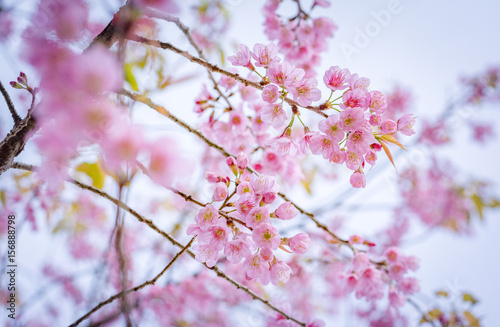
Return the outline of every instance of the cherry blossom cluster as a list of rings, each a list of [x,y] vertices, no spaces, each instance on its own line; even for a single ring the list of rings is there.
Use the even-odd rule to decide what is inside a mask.
[[[377,159],[377,153],[383,148],[387,152],[386,143],[400,143],[392,136],[398,132],[408,136],[415,133],[413,127],[415,120],[412,114],[405,114],[396,121],[381,118],[387,107],[387,100],[380,91],[369,91],[370,80],[357,74],[351,74],[349,70],[334,66],[325,72],[323,82],[331,91],[330,98],[320,107],[324,110],[335,109],[339,114],[332,114],[319,123],[319,131],[312,131],[304,124],[304,135],[298,143],[293,139],[291,130],[295,117],[299,115],[298,108],[292,108],[292,117],[282,134],[268,140],[264,143],[280,156],[295,156],[300,153],[305,154],[310,150],[313,154],[318,155],[331,162],[341,164],[354,171],[350,180],[355,188],[365,187],[366,183],[363,168],[366,162],[373,166]],[[289,92],[300,106],[307,107],[322,97],[316,79],[305,77],[305,71],[281,60],[277,54],[277,47],[272,43],[267,46],[256,44],[251,52],[245,45],[240,45],[235,55],[227,58],[233,65],[246,67],[251,71],[256,71],[255,66],[265,68],[266,72],[262,79],[267,85],[263,88],[261,96],[266,103],[260,111],[260,120],[278,129],[283,127],[288,118],[284,105],[284,100]],[[330,101],[335,91],[342,91],[341,95],[334,100]]]
[[[290,238],[281,237],[277,228],[273,224],[272,219],[289,220],[294,218],[298,213],[297,209],[289,202],[281,203],[274,211],[279,186],[273,176],[251,174],[244,170],[248,164],[248,160],[245,154],[241,153],[238,158],[228,157],[227,163],[234,173],[235,178],[232,182],[229,177],[209,172],[205,173],[207,181],[214,184],[213,201],[200,209],[195,218],[195,224],[190,225],[187,230],[187,235],[197,235],[197,244],[193,246],[198,261],[206,263],[210,267],[215,266],[222,252],[228,261],[234,264],[240,263],[243,259],[243,267],[247,280],[256,280],[265,285],[270,282],[277,286],[281,282],[286,283],[292,273],[291,268],[283,261],[277,259],[274,252],[280,249],[290,253],[285,247],[286,245],[292,252],[301,254],[305,252],[310,244],[309,236],[305,233],[300,233]],[[228,188],[234,181],[234,190],[231,195]],[[217,209],[215,203],[221,203]]]
[[[294,1],[297,5],[298,12],[296,16],[292,18],[282,17],[276,12],[282,1],[278,0],[269,0],[262,10],[265,18],[264,26],[266,34],[271,41],[277,40],[281,52],[285,54],[285,59],[300,68],[304,69],[306,76],[310,77],[315,75],[314,68],[320,63],[320,53],[326,50],[327,46],[327,40],[332,37],[337,27],[330,19],[325,17],[313,18],[303,10],[300,1]],[[310,12],[316,6],[327,7],[330,5],[328,1],[322,0],[313,2]]]
[[[219,0],[213,1],[199,1],[199,4],[191,7],[191,9],[195,18],[196,25],[192,28],[191,34],[199,47],[208,51],[215,50],[220,48],[219,41],[220,39],[227,30],[229,26],[229,18],[223,1]]]
[[[475,207],[474,200],[474,195],[471,199],[471,193],[478,197],[478,193],[474,193],[474,189],[479,192],[478,186],[470,185],[469,190],[465,189],[455,181],[456,177],[453,168],[446,162],[441,162],[433,158],[431,169],[419,170],[413,167],[408,169],[402,173],[402,177],[399,184],[403,201],[400,208],[397,212],[399,219],[417,217],[421,222],[430,227],[440,226],[450,229],[459,233],[465,233],[469,232],[470,210]]]
[[[24,52],[26,60],[33,65],[42,78],[39,89],[43,98],[33,113],[43,127],[40,134],[35,140],[38,147],[44,155],[45,161],[39,172],[52,180],[61,180],[71,159],[77,156],[79,149],[84,146],[99,145],[103,152],[106,166],[110,171],[120,173],[127,167],[135,166],[135,162],[140,153],[149,163],[147,167],[150,177],[159,184],[166,185],[170,183],[177,160],[172,156],[172,150],[162,146],[170,140],[164,139],[153,141],[146,140],[141,129],[132,124],[127,112],[109,96],[107,92],[118,91],[123,84],[123,75],[120,63],[108,49],[101,45],[93,46],[81,54],[76,53],[71,47],[72,42],[84,40],[88,14],[86,2],[59,3],[53,8],[46,1],[42,1],[37,14],[41,15],[50,9],[71,20],[50,20],[42,25],[36,24],[27,28],[25,32],[26,39]],[[10,83],[17,88],[26,88],[30,91],[27,80]],[[58,42],[52,40],[51,32],[56,34]]]

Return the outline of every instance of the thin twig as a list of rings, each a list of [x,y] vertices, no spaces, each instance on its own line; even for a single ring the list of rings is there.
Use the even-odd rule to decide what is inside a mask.
[[[16,125],[20,123],[22,119],[16,111],[12,101],[9,94],[8,93],[1,82],[0,80],[0,91],[2,94],[7,104],[9,110],[11,114],[15,124]]]
[[[100,309],[106,305],[114,301],[119,298],[123,298],[132,292],[136,292],[149,285],[154,285],[157,281],[173,264],[191,245],[195,238],[194,236],[188,244],[183,247],[182,250],[177,253],[170,262],[166,265],[164,269],[152,279],[148,280],[145,282],[128,290],[118,293],[112,296],[106,300],[101,302],[80,318],[69,326],[71,327],[75,327],[80,324],[83,320],[88,319],[92,314]]]
[[[415,308],[433,327],[437,327],[432,318],[426,313],[424,311],[417,303],[410,298],[407,298],[407,302]]]
[[[153,230],[170,241],[173,244],[181,248],[185,247],[181,243],[167,233],[158,228],[152,221],[143,216],[123,202],[100,190],[92,186],[85,184],[73,179],[69,179],[66,181],[72,183],[85,190],[88,190],[104,198],[125,210],[133,216],[139,221],[146,224]],[[225,279],[239,289],[241,289],[252,297],[252,299],[260,301],[271,309],[280,314],[287,319],[292,321],[301,326],[306,326],[306,324],[287,314],[274,305],[268,300],[264,299],[252,291],[247,287],[239,283],[221,271],[217,266],[209,267],[204,263],[202,264],[209,269],[214,271],[218,276]],[[12,166],[12,168],[27,170],[33,171],[36,167],[22,163],[15,162]],[[187,249],[188,254],[193,258],[195,258],[195,253]]]
[[[153,40],[143,37],[135,35],[127,36],[129,40],[172,51],[184,57],[190,61],[198,64],[212,71],[225,75],[234,79],[246,86],[250,86],[260,90],[262,90],[264,86],[259,83],[251,81],[242,77],[238,74],[232,73],[206,61],[192,55],[188,52],[180,49],[167,42],[162,42],[158,40]],[[283,100],[291,106],[301,107],[307,109],[316,113],[324,117],[328,117],[319,106],[302,106],[292,99],[286,98]]]
[[[162,12],[153,9],[147,8],[144,13],[148,16],[155,18],[162,19],[166,21],[174,23],[184,34],[189,42],[194,48],[197,52],[200,58],[208,62],[208,60],[204,54],[202,50],[193,38],[190,32],[188,27],[182,23],[178,17],[172,16]],[[218,84],[213,75],[211,70],[207,68],[207,72],[211,81],[212,81],[214,88],[223,99],[225,100],[231,110],[233,108],[228,98],[220,89]]]

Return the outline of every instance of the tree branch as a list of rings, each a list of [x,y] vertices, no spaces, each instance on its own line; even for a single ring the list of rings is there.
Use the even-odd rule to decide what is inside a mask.
[[[111,303],[117,299],[126,297],[130,293],[138,291],[145,287],[149,285],[154,285],[157,281],[173,264],[191,245],[195,238],[194,236],[187,245],[182,247],[182,250],[177,253],[162,271],[153,278],[141,284],[130,289],[116,294],[112,296],[106,300],[101,302],[80,318],[72,324],[71,323],[70,327],[75,327],[79,325],[83,321],[89,318],[92,314],[108,304]]]
[[[7,104],[9,110],[14,121],[15,126],[16,125],[20,123],[22,119],[16,111],[12,101],[9,94],[8,93],[1,82],[0,80],[0,91],[2,94]]]
[[[88,190],[104,198],[125,210],[133,216],[139,221],[146,224],[153,230],[170,241],[173,244],[181,248],[185,247],[181,243],[167,233],[158,228],[152,221],[143,216],[123,202],[100,190],[92,186],[85,184],[73,179],[69,179],[66,181],[72,183],[85,190]],[[264,299],[252,291],[247,287],[239,283],[221,271],[217,266],[209,267],[205,263],[201,263],[207,268],[214,271],[221,278],[225,279],[239,289],[241,289],[252,297],[252,299],[260,301],[271,309],[285,317],[285,318],[294,322],[301,326],[306,326],[306,324],[287,314],[278,308],[269,301]],[[13,168],[33,171],[35,168],[34,166],[16,162],[12,166]],[[187,249],[188,254],[193,258],[195,258],[195,253]]]
[[[143,37],[136,35],[127,36],[129,40],[164,49],[169,50],[178,54],[184,57],[190,61],[198,64],[212,71],[225,75],[234,79],[246,86],[250,86],[255,88],[259,90],[263,89],[264,85],[249,80],[242,77],[238,74],[232,73],[206,61],[192,55],[188,52],[180,49],[176,47],[169,43],[163,42],[157,40],[153,40]],[[284,101],[288,103],[291,106],[301,107],[307,109],[316,113],[324,117],[328,117],[319,106],[301,106],[295,101],[289,98],[285,98]]]

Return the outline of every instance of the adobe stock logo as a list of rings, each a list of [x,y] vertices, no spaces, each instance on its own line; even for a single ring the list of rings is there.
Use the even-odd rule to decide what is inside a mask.
[[[400,0],[390,0],[385,9],[377,11],[373,11],[369,14],[374,18],[365,24],[363,29],[357,26],[355,29],[355,34],[352,43],[343,42],[340,44],[340,48],[347,61],[350,62],[353,55],[360,54],[362,49],[364,49],[369,46],[373,39],[380,35],[383,29],[390,24],[394,15],[398,15],[404,10]]]

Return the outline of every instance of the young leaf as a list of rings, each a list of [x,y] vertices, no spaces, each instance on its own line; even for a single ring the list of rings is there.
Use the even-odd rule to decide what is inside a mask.
[[[404,147],[393,135],[386,134],[381,136],[380,135],[380,139],[384,140],[384,141],[392,143],[397,145],[404,150],[407,150]]]
[[[380,142],[381,145],[384,150],[384,151],[395,168],[396,168],[395,163],[394,163],[392,155],[389,149],[385,143],[384,142]]]
[[[105,179],[106,175],[103,168],[102,167],[99,162],[96,162],[91,164],[87,163],[83,163],[76,167],[76,171],[82,172],[91,178],[93,182],[92,185],[93,186],[99,189],[102,189]]]

